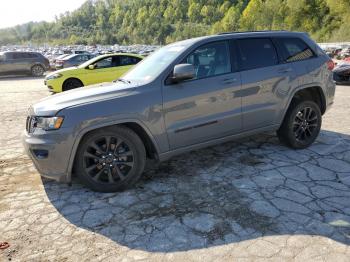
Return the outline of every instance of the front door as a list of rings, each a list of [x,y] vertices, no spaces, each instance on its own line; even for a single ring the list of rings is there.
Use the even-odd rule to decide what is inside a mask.
[[[163,108],[164,116],[170,147],[172,150],[178,148],[191,145],[232,134],[237,133],[241,130],[241,98],[235,94],[240,91],[241,85],[240,73],[232,71],[231,64],[230,48],[228,41],[220,41],[206,44],[198,48],[187,56],[181,63],[190,63],[194,65],[196,74],[195,78],[190,80],[175,84],[164,85],[163,90]]]

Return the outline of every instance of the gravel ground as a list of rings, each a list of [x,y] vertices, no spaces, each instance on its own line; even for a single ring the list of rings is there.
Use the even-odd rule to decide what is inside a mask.
[[[118,261],[148,260],[161,261],[289,261],[350,261],[350,86],[337,87],[335,105],[324,117],[323,129],[316,143],[307,150],[294,151],[280,145],[273,134],[265,134],[193,152],[174,158],[147,172],[135,188],[125,192],[104,194],[90,191],[75,181],[71,187],[41,178],[23,151],[19,136],[24,128],[27,109],[30,104],[49,94],[43,84],[43,79],[23,78],[1,78],[0,83],[0,240],[10,242],[10,247],[0,251],[0,261],[87,261],[91,260]]]

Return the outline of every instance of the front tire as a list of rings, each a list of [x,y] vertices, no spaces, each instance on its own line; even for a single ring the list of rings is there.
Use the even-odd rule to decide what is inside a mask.
[[[303,149],[309,147],[316,139],[319,134],[321,127],[322,121],[322,117],[321,112],[319,106],[315,102],[311,101],[307,101],[293,100],[288,110],[281,126],[277,132],[277,134],[281,142],[294,149]]]
[[[128,128],[120,126],[115,126],[97,130],[90,133],[85,136],[82,141],[77,152],[76,163],[76,169],[78,177],[86,186],[95,191],[102,192],[114,192],[123,190],[130,187],[138,181],[144,169],[146,161],[146,153],[144,145],[142,141],[137,134]]]
[[[83,86],[83,84],[80,80],[73,78],[69,79],[67,79],[63,84],[62,91],[66,91],[81,87]]]

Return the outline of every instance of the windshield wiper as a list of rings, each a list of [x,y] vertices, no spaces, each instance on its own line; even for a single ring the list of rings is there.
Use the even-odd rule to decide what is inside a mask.
[[[129,80],[127,80],[120,78],[113,81],[114,82],[121,82],[129,84],[132,82]]]

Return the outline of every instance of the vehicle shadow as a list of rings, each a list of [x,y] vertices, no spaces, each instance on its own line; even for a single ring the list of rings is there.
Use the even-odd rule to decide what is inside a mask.
[[[264,236],[277,235],[320,235],[350,245],[350,136],[328,131],[322,131],[316,143],[310,149],[295,151],[281,146],[274,134],[263,134],[242,140],[228,143],[184,154],[145,172],[142,180],[133,188],[124,192],[106,194],[93,192],[74,182],[72,187],[44,179],[44,185],[47,195],[51,202],[66,219],[77,226],[103,235],[123,246],[154,252],[168,252],[183,251],[227,244]]]
[[[40,79],[44,79],[45,78],[45,74],[44,76],[37,77],[25,75],[8,75],[6,76],[0,76],[0,81],[2,80],[11,81],[28,80]]]

